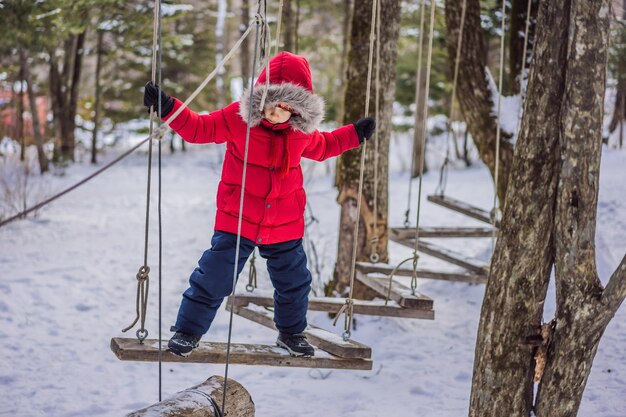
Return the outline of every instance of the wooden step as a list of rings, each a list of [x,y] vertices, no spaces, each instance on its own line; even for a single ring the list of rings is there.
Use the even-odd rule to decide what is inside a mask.
[[[426,198],[431,202],[466,215],[480,221],[490,224],[492,224],[490,213],[482,209],[457,200],[450,197],[437,195],[431,195]],[[499,222],[495,224],[499,228]]]
[[[342,337],[333,333],[310,324],[304,332],[309,342],[316,347],[329,353],[344,358],[350,358],[371,359],[371,347],[352,340],[344,341]],[[248,319],[274,330],[276,330],[273,318],[273,312],[265,308],[251,304],[245,307],[239,307],[235,309],[234,313],[240,316]],[[230,310],[230,304],[227,304],[227,310]]]
[[[340,358],[318,349],[315,352],[315,356],[310,358],[291,357],[286,350],[276,346],[266,345],[231,343],[230,356],[230,364],[312,368],[372,370],[372,360],[365,359]],[[140,344],[136,338],[112,338],[111,343],[111,349],[120,360],[129,361],[154,362],[158,361],[159,351],[156,339],[149,339]],[[181,357],[162,350],[162,362],[225,364],[227,344],[216,342],[201,342],[199,347],[195,349],[188,357]],[[168,343],[164,341],[164,346]]]
[[[395,302],[390,302],[386,306],[384,300],[374,300],[370,301],[354,299],[353,313],[357,314],[405,318],[426,319],[434,320],[434,312],[432,308],[423,310],[403,308]],[[308,311],[322,311],[332,313],[338,313],[345,303],[345,299],[341,298],[327,297],[309,297]],[[266,307],[273,307],[274,303],[273,297],[269,293],[264,294],[256,289],[254,294],[237,294],[235,298],[235,305],[237,308],[253,304]],[[227,302],[231,303],[230,296]]]
[[[444,272],[421,268],[417,268],[417,278],[432,279],[458,282],[475,283],[486,283],[487,279],[487,276],[482,274],[477,274],[473,272]],[[387,275],[391,274],[395,267],[392,265],[380,263],[374,264],[372,263],[358,262],[355,267],[363,273],[379,273]],[[396,271],[395,275],[400,276],[409,277],[413,277],[413,269],[408,267],[401,267]],[[408,261],[405,265],[411,265]]]
[[[439,227],[421,227],[419,230],[419,238],[475,238],[492,237],[494,232],[494,228],[465,228],[461,227],[457,228]],[[390,228],[390,232],[401,239],[410,238],[414,238],[416,229],[414,228]]]
[[[382,277],[374,277],[363,273],[357,270],[355,277],[358,281],[379,294],[382,298],[386,298],[388,294],[391,300],[395,301],[399,305],[405,308],[412,309],[425,309],[432,310],[433,306],[433,299],[416,292],[414,296],[410,288],[396,281],[392,283],[390,294],[389,291],[389,279]]]
[[[479,260],[464,256],[453,251],[438,246],[431,243],[419,240],[418,251],[461,267],[482,275],[488,275],[490,266]],[[390,236],[390,240],[408,247],[414,248],[414,239],[398,239],[391,235]]]

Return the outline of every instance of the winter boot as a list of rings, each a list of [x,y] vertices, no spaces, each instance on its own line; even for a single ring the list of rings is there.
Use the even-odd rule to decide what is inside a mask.
[[[280,331],[276,342],[277,346],[287,349],[291,356],[300,357],[314,357],[314,349],[308,342],[304,333],[291,334],[281,332]]]
[[[199,342],[202,337],[197,335],[181,332],[183,331],[176,331],[173,337],[169,340],[168,345],[168,350],[172,353],[179,356],[185,357],[189,356],[193,349],[199,346]]]

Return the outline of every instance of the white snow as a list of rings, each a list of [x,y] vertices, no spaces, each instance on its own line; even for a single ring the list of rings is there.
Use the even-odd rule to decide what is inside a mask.
[[[498,104],[500,105],[499,118],[499,124],[502,131],[511,135],[512,135],[511,142],[515,143],[517,137],[520,120],[520,113],[521,99],[520,95],[508,96],[500,95],[495,81],[488,67],[486,67],[485,70],[486,77],[493,102],[492,113],[492,117],[498,117]]]
[[[42,210],[38,218],[15,222],[0,229],[0,416],[120,416],[158,401],[158,364],[120,362],[109,349],[109,341],[135,318],[136,273],[143,260],[146,165],[145,148],[101,176]],[[425,417],[443,417],[467,415],[475,340],[484,286],[421,279],[417,290],[434,299],[435,317],[434,321],[358,316],[352,339],[372,347],[374,367],[372,371],[334,371],[254,366],[230,366],[229,376],[243,384],[252,395],[259,416],[335,416],[358,417],[419,415]],[[162,320],[163,338],[167,340],[189,275],[203,251],[211,241],[221,150],[218,146],[191,146],[189,152],[163,155],[163,237]],[[620,309],[602,337],[579,415],[599,417],[624,417],[626,409],[626,308]],[[626,151],[603,150],[597,234],[599,270],[604,283],[626,252],[626,184],[623,179]],[[318,262],[308,253],[315,280],[327,281],[333,272],[339,214],[332,174],[334,162],[305,165],[306,186],[311,209],[318,220],[309,227],[307,247],[315,246]],[[446,194],[489,210],[494,187],[485,167],[477,163],[468,169],[451,166]],[[408,140],[394,139],[391,151],[390,196],[390,224],[399,226],[403,224],[407,195]],[[224,365],[172,364],[163,364],[163,399],[224,372]],[[434,164],[424,179],[421,224],[431,226],[477,226],[481,223],[427,202],[424,196],[434,191],[439,175]],[[158,336],[158,286],[156,193],[152,197],[149,262],[152,269],[147,326],[151,339]],[[235,315],[233,343],[274,344],[275,332]],[[450,239],[449,248],[486,261],[489,256],[492,242],[488,239]],[[52,192],[73,183],[95,169],[86,163],[69,168],[64,177],[47,177],[47,189]],[[205,340],[226,341],[229,314],[222,308]],[[343,328],[334,328],[326,313],[310,312],[310,323],[341,335]],[[390,244],[391,264],[411,256],[412,249]],[[451,266],[422,255],[419,267],[455,270]],[[263,261],[258,258],[259,287],[270,289]],[[239,284],[241,292],[247,281],[247,267]],[[554,289],[549,290],[549,303],[554,304]]]

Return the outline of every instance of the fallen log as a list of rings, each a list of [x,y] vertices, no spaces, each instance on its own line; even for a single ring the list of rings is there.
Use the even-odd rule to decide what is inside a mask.
[[[221,412],[224,388],[224,378],[220,376],[212,376],[203,383],[180,392],[170,398],[140,410],[130,413],[127,417],[215,417],[221,417]],[[242,385],[232,379],[228,379],[226,398],[226,404],[224,417],[255,417],[255,406],[249,393]]]

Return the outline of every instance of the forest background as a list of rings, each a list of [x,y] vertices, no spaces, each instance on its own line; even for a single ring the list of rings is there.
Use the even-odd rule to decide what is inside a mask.
[[[34,144],[33,122],[37,123],[48,158],[61,164],[83,158],[91,150],[100,151],[122,140],[117,128],[122,123],[145,116],[141,98],[143,85],[150,77],[153,11],[153,3],[149,1],[129,2],[117,0],[40,1],[0,1],[0,23],[5,30],[0,45],[0,137],[12,139],[16,143]],[[230,48],[255,13],[256,2],[191,0],[184,2],[163,1],[163,44],[162,81],[164,90],[177,97],[186,98]],[[324,1],[290,0],[284,2],[283,48],[307,56],[311,64],[316,92],[326,98],[327,121],[341,121],[352,0],[330,0]],[[418,2],[402,2],[402,17],[398,46],[394,130],[407,130],[413,126],[419,31]],[[190,106],[197,111],[212,111],[236,99],[250,70],[252,49],[250,38],[219,75],[216,83],[210,83]],[[436,20],[430,95],[430,115],[446,114],[451,96],[451,67],[446,48],[446,35],[442,4]],[[481,1],[481,22],[488,49],[488,64],[494,75],[497,71],[501,1]],[[624,25],[616,18],[613,30],[609,82],[615,104],[623,94],[624,54]],[[513,80],[511,66],[506,65],[503,89],[504,96],[515,94],[519,89]],[[278,2],[267,2],[267,16],[274,32]],[[39,106],[38,121],[33,121],[28,94],[29,85]],[[619,118],[613,117],[612,130],[616,130]],[[443,124],[437,124],[430,133],[435,135]],[[147,132],[147,126],[139,126],[138,133]],[[96,152],[91,152],[92,163],[97,160]],[[505,35],[510,43],[510,27]],[[616,113],[620,106],[612,105]]]

